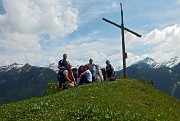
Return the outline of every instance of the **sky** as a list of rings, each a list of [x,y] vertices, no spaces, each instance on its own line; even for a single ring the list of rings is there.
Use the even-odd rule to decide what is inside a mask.
[[[121,24],[120,7],[121,2],[123,6],[124,18],[124,26],[129,29],[134,31],[142,35],[142,38],[137,37],[129,32],[125,31],[125,38],[126,50],[128,57],[126,60],[128,66],[148,56],[160,63],[167,61],[176,56],[180,56],[180,0],[0,0],[0,65],[6,65],[14,63],[14,62],[22,64],[28,63],[35,66],[44,66],[51,63],[58,63],[64,53],[68,53],[68,59],[73,66],[87,64],[91,57],[96,65],[105,66],[105,61],[108,59],[115,68],[116,66],[116,70],[122,68],[122,63],[121,30],[118,28],[110,24],[103,21],[102,18],[108,19],[116,23]]]

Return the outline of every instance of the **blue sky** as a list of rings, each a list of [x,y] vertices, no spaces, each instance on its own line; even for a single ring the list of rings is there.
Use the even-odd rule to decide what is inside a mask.
[[[69,61],[75,66],[88,63],[88,59],[92,58],[97,65],[105,66],[105,62],[108,58],[117,69],[122,68],[121,39],[121,30],[103,21],[102,18],[106,18],[119,24],[120,24],[120,3],[123,3],[124,19],[125,28],[126,27],[142,35],[141,39],[127,32],[125,34],[126,51],[128,54],[127,65],[130,65],[148,56],[153,58],[158,62],[168,61],[172,57],[180,55],[180,4],[180,0],[92,0],[38,0],[23,0],[19,1],[5,0],[0,0],[0,65],[4,65],[11,64],[15,62],[20,63],[29,63],[36,66],[44,66],[50,63],[57,63],[62,57],[62,53],[67,53]]]

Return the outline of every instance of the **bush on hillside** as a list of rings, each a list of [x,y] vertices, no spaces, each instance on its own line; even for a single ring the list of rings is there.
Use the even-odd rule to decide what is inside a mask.
[[[58,83],[54,81],[50,80],[52,81],[49,81],[45,90],[44,91],[43,95],[49,95],[57,93]]]

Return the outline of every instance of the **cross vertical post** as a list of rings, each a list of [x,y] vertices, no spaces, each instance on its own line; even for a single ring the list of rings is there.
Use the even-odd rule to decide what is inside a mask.
[[[124,33],[124,27],[123,14],[122,5],[120,2],[121,12],[121,27],[122,41],[122,50],[123,64],[123,75],[125,79],[126,77],[126,57],[125,46]]]

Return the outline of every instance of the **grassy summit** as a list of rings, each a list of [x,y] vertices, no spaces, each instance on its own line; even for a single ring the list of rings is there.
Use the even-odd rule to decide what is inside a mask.
[[[56,121],[62,120],[66,121],[81,120],[79,121],[86,120],[91,121],[95,120],[110,121],[126,120],[129,121],[131,120],[136,121],[147,120],[178,121],[180,118],[180,102],[169,96],[165,94],[160,92],[152,86],[144,82],[139,81],[131,79],[119,79],[113,82],[94,83],[77,87],[63,91],[63,92],[52,95],[39,98],[34,98],[15,103],[12,103],[0,106],[0,121],[9,120],[43,120],[41,121],[49,120]]]

